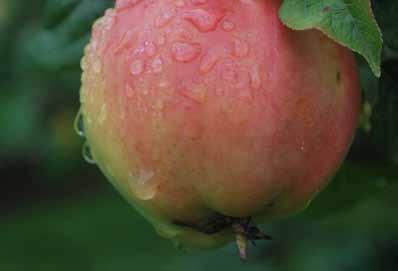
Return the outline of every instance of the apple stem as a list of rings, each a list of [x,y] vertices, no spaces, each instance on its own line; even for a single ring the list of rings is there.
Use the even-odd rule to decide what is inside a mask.
[[[236,242],[240,258],[244,261],[247,259],[247,246],[248,240],[244,231],[244,229],[240,223],[236,223],[232,225],[233,232],[235,233]]]
[[[247,251],[248,241],[251,241],[255,245],[254,240],[273,240],[270,236],[264,233],[259,229],[255,226],[251,224],[251,217],[245,218],[235,221],[232,225],[232,230],[235,235],[236,241],[237,246],[240,258],[244,261],[247,259]]]

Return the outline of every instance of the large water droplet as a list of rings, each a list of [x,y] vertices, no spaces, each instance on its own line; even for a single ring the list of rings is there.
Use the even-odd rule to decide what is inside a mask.
[[[155,180],[155,173],[152,171],[143,170],[139,170],[138,174],[136,175],[130,173],[128,179],[129,185],[134,194],[140,199],[143,200],[149,200],[153,198],[156,194],[157,190],[157,183]]]
[[[137,76],[141,74],[144,70],[145,63],[141,60],[140,59],[136,59],[135,61],[134,59],[130,66],[130,72],[132,75]]]
[[[74,123],[74,129],[77,134],[81,137],[85,137],[84,128],[84,122],[83,115],[81,110],[81,108],[75,118]]]
[[[174,59],[180,62],[188,62],[192,61],[196,58],[198,57],[201,52],[201,48],[200,44],[196,43],[177,42],[172,45],[171,51],[172,49],[172,55]]]
[[[199,9],[195,9],[187,11],[183,13],[183,18],[190,22],[201,32],[207,32],[215,30],[220,19],[219,17],[203,9],[197,8]]]
[[[210,71],[216,64],[219,59],[219,55],[216,53],[208,52],[207,54],[203,56],[201,61],[200,68],[200,72],[202,73],[206,73]]]
[[[155,20],[155,26],[159,28],[164,27],[169,24],[176,15],[176,12],[174,8],[170,7],[167,9],[162,11],[162,12]]]
[[[84,158],[86,162],[90,164],[94,164],[96,163],[94,157],[93,157],[91,149],[88,143],[86,141],[83,145],[82,152]]]

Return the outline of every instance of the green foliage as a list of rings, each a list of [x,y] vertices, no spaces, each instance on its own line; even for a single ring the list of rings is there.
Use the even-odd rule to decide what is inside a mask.
[[[81,58],[83,54],[83,46],[88,43],[91,28],[94,20],[103,14],[105,9],[113,5],[114,0],[48,0],[44,10],[43,28],[29,38],[29,42],[26,42],[26,47],[23,49],[34,65],[34,67],[42,69],[49,72],[57,72],[63,69],[77,69]]]
[[[319,29],[330,37],[354,51],[359,53],[366,58],[376,76],[380,76],[381,51],[382,45],[382,40],[380,31],[370,9],[370,0],[284,0],[280,12],[280,17],[285,24],[291,28],[298,30],[302,30],[315,28]]]
[[[250,260],[248,264],[240,263],[233,245],[214,251],[184,253],[176,250],[158,236],[142,218],[120,199],[95,168],[91,168],[83,162],[80,140],[73,130],[73,121],[78,108],[78,93],[80,82],[79,62],[93,22],[114,4],[114,0],[0,0],[0,121],[2,125],[0,135],[0,170],[2,178],[0,193],[0,211],[5,210],[8,216],[1,212],[0,233],[0,270],[204,270],[397,270],[398,224],[396,213],[398,205],[398,20],[398,0],[373,0],[373,9],[383,34],[385,45],[383,52],[380,79],[374,77],[369,66],[362,58],[358,58],[366,112],[363,119],[371,130],[359,130],[349,158],[329,188],[323,192],[303,215],[267,225],[266,231],[276,239],[269,243],[260,243],[249,251]],[[331,3],[338,6],[347,3],[368,3],[364,1],[294,1],[284,0],[298,5],[302,3]],[[335,24],[334,27],[352,21],[352,17]],[[319,22],[315,11],[309,22]],[[304,11],[284,15],[294,18]],[[82,197],[83,191],[89,191],[90,197]],[[330,11],[323,20],[330,22]],[[352,16],[361,15],[348,10]]]

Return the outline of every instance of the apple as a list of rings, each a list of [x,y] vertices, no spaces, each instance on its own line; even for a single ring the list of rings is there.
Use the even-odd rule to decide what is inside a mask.
[[[325,187],[341,164],[353,139],[360,109],[360,91],[355,60],[352,53],[317,30],[305,31],[293,31],[285,27],[277,17],[281,1],[235,0],[226,1],[212,0],[120,0],[93,26],[92,37],[82,60],[81,114],[85,133],[92,157],[109,180],[121,193],[155,228],[161,235],[189,247],[212,247],[228,242],[236,235],[240,245],[244,247],[244,239],[268,238],[253,226],[251,220],[258,223],[296,213],[306,207],[314,196]]]

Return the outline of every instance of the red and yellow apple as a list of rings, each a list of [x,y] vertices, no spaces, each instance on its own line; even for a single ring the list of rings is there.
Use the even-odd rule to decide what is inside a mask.
[[[93,27],[92,37],[82,61],[81,109],[85,132],[94,160],[112,183],[136,209],[149,220],[160,234],[188,246],[208,247],[220,244],[231,239],[231,227],[226,226],[212,233],[200,231],[200,226],[216,217],[248,218],[262,222],[302,210],[328,182],[344,159],[353,137],[357,123],[360,101],[360,94],[355,61],[352,53],[316,30],[306,31],[291,31],[277,18],[281,0],[260,1],[256,0],[120,0]]]

